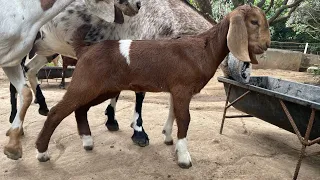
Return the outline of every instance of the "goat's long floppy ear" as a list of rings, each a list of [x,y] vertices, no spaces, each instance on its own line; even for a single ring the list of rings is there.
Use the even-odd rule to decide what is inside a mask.
[[[114,6],[115,10],[115,13],[114,22],[119,24],[123,24],[124,22],[124,17],[122,12],[118,7]]]
[[[95,15],[108,22],[114,22],[115,16],[114,0],[85,0],[86,4],[87,7],[91,14]]]
[[[250,59],[248,49],[248,36],[247,31],[243,17],[241,14],[236,14],[230,17],[230,21],[229,28],[227,36],[227,45],[231,53],[239,60],[246,62],[250,62]]]

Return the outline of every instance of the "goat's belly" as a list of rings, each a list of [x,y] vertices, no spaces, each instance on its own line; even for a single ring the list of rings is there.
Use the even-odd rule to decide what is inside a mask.
[[[169,90],[167,86],[163,86],[151,84],[140,84],[130,83],[128,87],[128,90],[130,90],[138,92],[169,92]]]

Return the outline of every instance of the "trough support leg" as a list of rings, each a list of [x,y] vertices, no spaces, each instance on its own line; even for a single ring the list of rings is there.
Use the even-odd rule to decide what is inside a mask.
[[[228,108],[227,105],[228,107],[229,98],[232,87],[231,83],[230,85],[229,83],[228,90],[228,91],[225,105],[224,110],[223,116],[220,129],[220,134],[222,134],[223,129],[226,116],[226,113]]]
[[[309,146],[313,144],[313,142],[309,142],[309,138],[312,128],[315,117],[315,109],[312,109],[311,114],[309,119],[307,129],[304,138],[301,135],[289,111],[286,106],[282,100],[280,100],[280,103],[284,111],[296,134],[302,145],[302,146],[299,157],[294,174],[293,180],[296,180],[298,176],[302,161],[305,156],[305,151],[307,146]],[[316,141],[318,141],[317,139]]]
[[[305,156],[305,152],[306,148],[307,145],[311,145],[309,143],[309,138],[312,128],[315,117],[315,109],[312,109],[312,110],[309,121],[305,135],[304,139],[304,143],[302,145],[301,152],[300,150],[300,155],[295,171],[293,179],[296,180],[298,176],[299,171],[301,166],[302,160]]]

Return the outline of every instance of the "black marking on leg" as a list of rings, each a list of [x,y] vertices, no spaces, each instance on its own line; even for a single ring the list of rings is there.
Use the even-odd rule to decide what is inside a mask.
[[[138,114],[138,118],[136,121],[136,126],[141,127],[142,131],[140,132],[139,132],[135,130],[134,129],[134,133],[132,137],[133,142],[138,145],[142,147],[149,145],[149,139],[147,134],[146,134],[142,125],[143,124],[142,115],[142,105],[145,95],[145,93],[143,92],[137,92],[136,95],[136,103],[135,110]]]
[[[11,108],[11,112],[9,122],[12,123],[17,113],[17,100],[16,96],[17,92],[16,88],[10,83],[10,94]]]
[[[117,120],[115,120],[114,116],[115,118],[115,115],[114,108],[110,105],[109,104],[105,112],[105,115],[107,115],[108,119],[105,125],[106,125],[107,129],[110,131],[117,131],[119,130],[119,126]]]
[[[106,123],[105,124],[105,125],[109,131],[117,131],[119,130],[119,126],[117,120],[115,118],[115,111],[113,107],[112,107],[110,103],[105,111],[105,116],[106,114],[108,118]],[[120,94],[118,94],[116,98],[116,102],[117,102]]]
[[[39,110],[39,114],[46,116],[47,116],[47,115],[49,111],[49,108],[48,110],[47,105],[45,101],[45,97],[44,97],[40,88],[40,87],[39,83],[36,88],[36,98],[39,105],[40,106],[38,112]]]

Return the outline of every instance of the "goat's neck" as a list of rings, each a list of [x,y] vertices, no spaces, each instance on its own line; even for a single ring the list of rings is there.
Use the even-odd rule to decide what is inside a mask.
[[[211,74],[213,76],[220,63],[221,63],[229,52],[229,50],[227,46],[227,37],[229,26],[229,22],[228,18],[224,18],[221,22],[216,25],[209,30],[199,35],[201,37],[205,39],[206,41],[206,48],[207,54],[209,58],[208,63],[210,64],[208,67]]]

